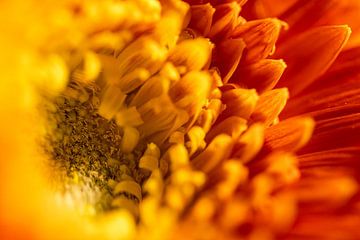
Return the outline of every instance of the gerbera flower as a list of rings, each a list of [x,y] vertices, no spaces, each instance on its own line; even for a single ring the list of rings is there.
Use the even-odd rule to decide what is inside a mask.
[[[359,155],[358,96],[359,89],[357,50],[359,25],[356,20],[360,5],[354,1],[279,1],[275,0],[231,1],[174,0],[92,1],[13,1],[0,2],[2,21],[0,42],[2,47],[1,74],[1,118],[0,217],[1,239],[278,239],[355,239],[359,238],[357,159]]]

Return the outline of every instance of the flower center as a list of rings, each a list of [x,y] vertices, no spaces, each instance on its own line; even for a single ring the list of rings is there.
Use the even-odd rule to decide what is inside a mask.
[[[51,173],[50,177],[60,200],[86,214],[101,213],[119,207],[128,207],[122,205],[137,205],[141,199],[141,185],[149,176],[149,172],[138,167],[139,160],[146,146],[140,143],[131,153],[123,153],[120,149],[121,141],[123,134],[123,129],[116,124],[114,120],[108,120],[97,114],[100,100],[99,87],[94,84],[90,86],[75,82],[71,82],[61,96],[56,97],[46,108],[47,124],[51,128],[45,136],[44,150],[48,153],[49,159],[48,163]],[[125,186],[139,189],[135,192]],[[117,185],[124,182],[128,183],[121,187]],[[119,196],[123,201],[118,202]]]

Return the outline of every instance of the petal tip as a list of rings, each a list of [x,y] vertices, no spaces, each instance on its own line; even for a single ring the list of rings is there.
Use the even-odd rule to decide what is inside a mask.
[[[352,32],[352,30],[349,25],[335,25],[330,27],[337,33],[334,33],[335,36],[339,37],[339,41],[341,39],[343,42],[343,46],[347,43],[348,39],[349,39]]]

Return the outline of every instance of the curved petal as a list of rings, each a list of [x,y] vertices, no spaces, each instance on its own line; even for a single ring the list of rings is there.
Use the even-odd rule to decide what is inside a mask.
[[[313,27],[340,24],[348,24],[353,31],[353,35],[350,39],[348,47],[356,45],[360,43],[360,23],[358,20],[358,16],[360,9],[360,2],[356,0],[345,0],[341,1],[335,0],[299,0],[294,5],[280,16],[278,17],[280,18],[289,24],[290,28],[288,32],[284,36],[284,38],[294,37],[294,35]]]
[[[285,106],[289,95],[288,91],[285,87],[281,89],[276,89],[269,91],[266,92],[261,95],[260,96],[258,103],[251,117],[252,120],[256,122],[259,121],[264,122],[265,125],[268,126],[273,123],[277,118],[278,116]]]
[[[228,39],[218,44],[215,48],[214,57],[212,65],[218,67],[222,78],[225,84],[231,77],[235,71],[239,64],[245,47],[245,42],[241,39]]]
[[[317,125],[314,131],[314,134],[308,145],[303,149],[302,148],[301,153],[307,153],[321,150],[325,150],[342,147],[360,144],[360,113],[353,113],[346,115],[342,116],[338,116],[331,118],[317,121]]]
[[[281,29],[284,24],[279,19],[273,18],[266,18],[268,19],[263,19],[251,21],[241,25],[238,25],[234,30],[231,35],[232,38],[239,38],[243,39],[246,45],[247,50],[244,61],[247,63],[251,62],[255,62],[265,58],[270,55],[273,51],[275,47],[275,43],[277,40]]]
[[[207,4],[195,5],[190,7],[191,15],[191,19],[189,25],[189,27],[199,32],[203,36],[207,36],[210,30],[212,23],[213,16],[215,12],[215,8],[213,8],[208,2]]]
[[[230,34],[235,27],[238,23],[239,14],[241,9],[239,5],[238,4],[234,2],[229,2],[231,3],[227,3],[221,4],[216,6],[216,10],[214,15],[213,18],[213,25],[212,25],[208,36],[213,40],[222,39]]]
[[[243,87],[250,88],[248,89],[254,88],[260,93],[270,90],[276,85],[283,73],[286,67],[285,61],[281,60],[264,59],[252,64],[238,67],[230,81],[235,83]]]
[[[221,135],[216,136],[203,152],[201,153],[192,160],[192,164],[195,168],[203,171],[207,173],[216,168],[219,164],[230,156],[232,148],[234,143],[232,138],[229,136],[225,134],[221,134]]]
[[[315,123],[311,118],[294,118],[292,119],[288,119],[279,123],[279,124],[273,126],[269,128],[265,131],[265,149],[278,150],[288,151],[291,152],[296,151],[303,147],[311,138]]]
[[[275,56],[277,58],[283,58],[288,67],[284,73],[282,79],[279,81],[278,86],[287,86],[292,96],[299,94],[303,90],[326,71],[334,61],[346,43],[350,35],[351,29],[347,26],[327,26],[310,30],[280,45]]]

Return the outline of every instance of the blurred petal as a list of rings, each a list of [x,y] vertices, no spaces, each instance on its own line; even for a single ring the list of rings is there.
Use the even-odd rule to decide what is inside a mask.
[[[300,203],[311,205],[307,208],[312,208],[312,211],[327,211],[330,209],[342,206],[357,192],[358,188],[356,181],[352,177],[346,176],[314,176],[310,177],[304,177],[297,185],[295,190],[298,197]],[[321,208],[320,206],[316,204],[321,204]],[[306,210],[310,212],[310,209]]]
[[[207,39],[203,38],[196,38],[198,39],[185,40],[179,43],[170,53],[168,60],[172,62],[176,66],[185,66],[188,71],[201,70],[209,61],[211,54],[212,50],[212,46],[211,42]]]
[[[192,164],[195,168],[203,171],[206,173],[210,172],[212,170],[217,167],[220,163],[230,156],[233,145],[233,139],[229,136],[225,134],[221,134],[221,135],[216,136],[204,151],[197,156],[192,160]]]
[[[281,0],[252,0],[254,1],[249,1],[244,7],[244,11],[243,9],[242,14],[248,19],[254,19],[270,17],[277,17],[282,13],[288,9],[290,7],[296,2],[299,0],[289,0],[285,1]]]
[[[341,239],[356,239],[360,238],[360,231],[358,227],[358,223],[360,220],[359,214],[330,214],[310,214],[300,215],[298,220],[295,226],[293,231],[284,239],[293,239],[297,240],[306,239],[332,239],[336,238]]]
[[[329,25],[348,24],[353,31],[353,35],[350,39],[348,47],[353,46],[360,43],[360,24],[358,20],[358,16],[360,9],[360,2],[356,0],[345,0],[341,1],[335,0],[298,0],[294,5],[280,16],[279,17],[290,25],[290,30],[285,34],[285,38],[293,37],[294,35],[313,27]]]
[[[232,117],[226,118],[226,119],[214,126],[212,128],[208,133],[206,137],[206,142],[209,142],[218,135],[221,134],[226,134],[236,139],[247,129],[247,122],[245,119],[238,117],[234,116]]]
[[[239,159],[239,161],[245,163],[251,160],[255,157],[262,147],[264,142],[264,126],[260,124],[254,124],[249,127],[249,128],[239,139],[235,144],[234,149],[234,153],[233,151],[232,157]]]

